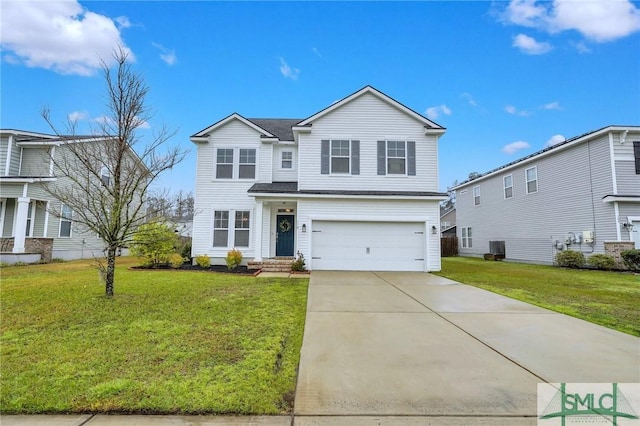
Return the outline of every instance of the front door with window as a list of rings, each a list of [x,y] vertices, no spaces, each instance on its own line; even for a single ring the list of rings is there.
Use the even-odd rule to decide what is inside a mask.
[[[293,256],[294,254],[295,216],[293,215],[277,215],[276,219],[276,256]]]

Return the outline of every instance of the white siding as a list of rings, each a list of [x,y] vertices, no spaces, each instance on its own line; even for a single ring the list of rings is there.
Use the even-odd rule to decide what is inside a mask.
[[[304,165],[300,170],[299,188],[303,190],[324,189],[375,190],[400,191],[438,191],[437,137],[424,135],[424,125],[371,94],[365,94],[313,122],[311,133],[301,133],[298,142],[300,164]],[[321,140],[334,138],[360,140],[360,175],[322,175],[320,171]],[[377,140],[386,140],[416,141],[416,176],[377,176]]]
[[[271,177],[271,144],[261,144],[259,133],[237,120],[234,120],[217,129],[211,135],[208,143],[202,143],[198,144],[196,171],[195,206],[195,213],[193,227],[192,254],[195,256],[205,254],[219,261],[226,256],[227,251],[231,248],[213,248],[213,219],[215,210],[251,210],[250,248],[239,248],[243,253],[244,259],[250,259],[254,257],[255,225],[255,200],[247,195],[247,191],[257,180],[269,182]],[[257,148],[256,180],[242,179],[215,179],[216,147],[227,148]],[[237,158],[234,164],[234,174],[237,175]],[[234,218],[230,215],[230,225]],[[237,151],[233,155],[237,157]]]
[[[402,222],[424,222],[427,230],[425,234],[427,249],[427,259],[426,270],[431,271],[440,270],[440,245],[439,232],[432,234],[431,229],[434,225],[438,230],[439,222],[439,202],[394,200],[360,200],[346,199],[342,200],[330,199],[301,199],[298,201],[297,220],[298,229],[305,223],[307,227],[307,233],[298,232],[297,249],[303,253],[308,260],[312,259],[311,242],[313,237],[312,220],[344,220],[377,222],[381,221]]]
[[[279,144],[273,146],[273,162],[272,166],[273,170],[273,182],[292,182],[297,181],[298,176],[297,165],[298,161],[297,146],[292,144],[283,145]],[[282,169],[282,152],[287,151],[292,153],[292,169]]]

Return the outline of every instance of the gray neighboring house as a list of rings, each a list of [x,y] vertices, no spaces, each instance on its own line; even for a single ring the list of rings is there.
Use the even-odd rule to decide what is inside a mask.
[[[493,247],[504,247],[506,260],[551,264],[559,251],[569,249],[583,252],[587,257],[593,253],[607,253],[619,258],[619,251],[630,248],[640,248],[640,126],[617,126],[613,125],[575,137],[493,170],[479,177],[456,186],[457,233],[460,255],[477,256],[492,252],[490,242],[494,241]]]
[[[456,236],[456,223],[457,215],[455,207],[449,209],[445,209],[441,207],[440,214],[441,212],[440,221],[440,226],[441,236]]]
[[[47,193],[44,188],[47,184],[62,185],[70,184],[63,178],[56,177],[51,155],[64,156],[67,149],[64,142],[54,135],[9,129],[0,129],[0,258],[3,262],[12,263],[20,261],[29,263],[54,258],[61,258],[67,260],[101,256],[104,248],[103,242],[95,233],[83,232],[74,223],[74,212]],[[88,137],[83,139],[84,144],[105,141],[99,137]],[[51,208],[64,212],[64,218],[59,218],[50,213]]]

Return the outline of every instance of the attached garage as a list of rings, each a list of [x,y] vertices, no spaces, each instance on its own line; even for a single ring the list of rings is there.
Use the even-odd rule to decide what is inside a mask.
[[[312,221],[311,248],[311,270],[360,270],[383,271],[424,271],[426,263],[426,235],[424,222],[378,222],[356,221]]]

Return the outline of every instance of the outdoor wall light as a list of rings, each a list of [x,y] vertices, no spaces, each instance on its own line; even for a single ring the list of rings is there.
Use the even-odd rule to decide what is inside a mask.
[[[305,232],[306,234],[307,230],[306,224],[302,224],[301,230],[304,234]]]
[[[432,225],[431,229],[431,233],[434,235],[437,234],[437,229],[435,225]]]

